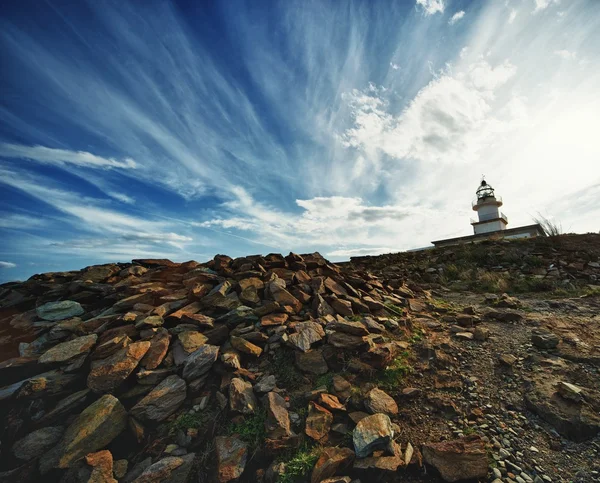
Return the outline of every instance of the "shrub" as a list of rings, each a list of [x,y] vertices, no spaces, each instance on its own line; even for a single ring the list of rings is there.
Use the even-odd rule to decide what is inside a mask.
[[[285,468],[284,473],[279,476],[278,481],[280,483],[292,483],[304,477],[312,470],[320,455],[320,449],[313,447],[311,447],[307,444],[305,444],[294,453],[281,460],[285,463]]]

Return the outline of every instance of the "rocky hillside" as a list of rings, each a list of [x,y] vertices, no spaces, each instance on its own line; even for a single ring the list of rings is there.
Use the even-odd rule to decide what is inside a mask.
[[[600,480],[600,341],[598,297],[590,293],[595,260],[586,259],[576,273],[589,277],[562,289],[587,291],[584,297],[545,300],[543,292],[519,298],[457,290],[443,275],[450,257],[458,270],[461,258],[447,251],[426,254],[429,266],[402,260],[407,254],[384,256],[340,266],[329,263],[318,254],[255,256],[233,259],[220,254],[207,263],[148,260],[89,267],[80,271],[37,275],[25,282],[0,285],[0,407],[5,423],[0,431],[0,481],[122,482],[396,482],[484,481],[529,483]],[[559,260],[559,282],[569,271]]]

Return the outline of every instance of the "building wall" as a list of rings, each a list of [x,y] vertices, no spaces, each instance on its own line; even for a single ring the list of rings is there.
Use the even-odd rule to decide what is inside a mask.
[[[504,230],[506,226],[502,221],[498,220],[485,223],[474,225],[474,234],[487,233],[502,230]]]
[[[488,205],[484,205],[479,207],[477,211],[479,218],[480,222],[482,218],[498,217],[499,215],[498,207],[496,205],[490,204]]]

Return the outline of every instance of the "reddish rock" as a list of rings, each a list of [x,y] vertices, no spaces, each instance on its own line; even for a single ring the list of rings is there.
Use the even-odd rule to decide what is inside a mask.
[[[113,458],[111,452],[107,450],[104,450],[86,455],[85,459],[87,464],[93,468],[91,475],[88,481],[90,483],[118,483],[113,477]]]
[[[150,347],[142,359],[141,364],[145,369],[152,370],[158,367],[164,359],[168,351],[171,337],[167,332],[162,332],[155,335],[150,341]]]
[[[338,472],[340,472],[351,465],[355,457],[354,453],[351,449],[347,448],[327,447],[329,448],[324,448],[312,471],[311,479],[311,483],[319,483],[328,478],[333,476]]]
[[[398,407],[394,399],[385,392],[377,388],[373,388],[366,396],[364,404],[367,409],[373,414],[382,413],[390,415],[398,414]]]
[[[247,460],[248,452],[248,445],[235,436],[217,436],[215,440],[217,464],[217,481],[220,483],[225,483],[238,478],[242,475]]]
[[[333,419],[332,413],[328,410],[311,401],[309,404],[309,412],[306,420],[305,433],[310,437],[317,441],[325,439],[329,433]]]
[[[427,443],[423,445],[423,457],[425,462],[435,467],[446,482],[453,482],[468,479],[482,479],[487,476],[488,466],[488,460],[484,442],[479,435],[471,435],[466,437],[455,440],[436,443]]]
[[[284,325],[288,319],[289,315],[282,313],[274,313],[263,316],[260,323],[263,327],[267,326],[271,326]]]
[[[278,394],[274,392],[269,392],[265,398],[265,403],[267,410],[267,419],[265,423],[265,428],[268,434],[268,437],[272,439],[278,439],[292,436],[293,434],[290,424],[289,414],[285,406],[285,400]]]

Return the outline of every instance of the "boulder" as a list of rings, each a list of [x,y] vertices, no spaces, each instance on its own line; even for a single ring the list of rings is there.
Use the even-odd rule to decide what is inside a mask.
[[[164,359],[168,351],[171,337],[167,332],[159,332],[150,339],[150,347],[144,356],[140,363],[141,366],[148,370],[156,369]]]
[[[553,349],[557,347],[561,339],[555,334],[549,331],[541,330],[537,330],[532,333],[531,340],[532,344],[537,347],[541,349]]]
[[[239,351],[243,353],[251,355],[255,357],[259,357],[262,353],[262,349],[254,344],[240,337],[231,336],[230,341],[232,346]]]
[[[306,352],[310,350],[312,344],[321,340],[325,337],[325,333],[321,325],[315,322],[309,321],[295,324],[296,333],[289,335],[288,341],[291,345],[300,350]]]
[[[122,432],[127,422],[127,412],[118,399],[111,395],[105,394],[81,412],[74,421],[67,429],[58,445],[43,457],[40,463],[41,468],[49,469],[54,467],[63,468],[70,467],[89,453],[94,452],[106,446]]]
[[[218,357],[219,351],[219,347],[213,345],[205,344],[187,357],[183,371],[183,378],[189,382],[199,378],[208,372]]]
[[[244,414],[251,414],[255,412],[258,406],[256,398],[253,391],[252,384],[249,383],[240,378],[232,378],[229,388],[229,401],[231,410],[237,412]]]
[[[307,352],[295,352],[295,363],[299,370],[308,374],[321,375],[326,374],[329,370],[328,366],[320,350],[311,350]]]
[[[61,343],[53,347],[47,351],[39,358],[39,362],[43,364],[58,363],[68,361],[78,356],[88,353],[95,344],[98,338],[99,337],[95,334],[79,337],[66,342]]]
[[[195,454],[191,453],[181,457],[173,456],[168,456],[161,459],[147,467],[143,471],[138,477],[133,480],[133,483],[161,483],[165,482],[174,483],[184,483],[188,480],[188,476],[191,470]]]
[[[385,392],[377,388],[375,388],[367,393],[364,404],[368,411],[373,414],[382,413],[390,415],[398,414],[398,407],[394,399]]]
[[[364,417],[358,422],[353,432],[353,440],[356,456],[359,458],[364,458],[370,455],[374,450],[386,448],[392,440],[394,433],[390,418],[385,414],[375,414],[370,416]]]
[[[135,417],[142,420],[162,421],[175,412],[186,398],[186,382],[177,375],[171,375],[165,379],[131,409],[130,413]]]
[[[215,440],[217,464],[217,481],[220,483],[225,483],[238,478],[242,475],[245,467],[248,455],[248,445],[235,436],[217,436]]]
[[[423,445],[423,457],[425,462],[435,467],[445,481],[450,482],[469,479],[483,479],[487,476],[488,468],[488,458],[484,443],[480,436],[476,435],[469,435],[469,436],[455,440],[436,443],[427,443]]]
[[[58,321],[81,315],[85,312],[82,307],[78,302],[67,300],[56,302],[49,302],[36,308],[36,313],[40,319],[50,321]]]
[[[133,371],[137,366],[152,344],[147,341],[143,341],[130,344],[108,358],[92,362],[91,369],[87,380],[87,384],[90,389],[97,393],[110,392],[117,388]]]

